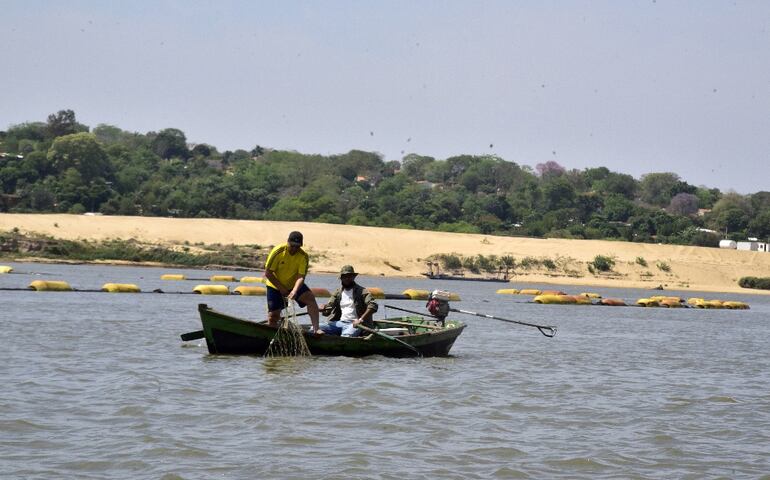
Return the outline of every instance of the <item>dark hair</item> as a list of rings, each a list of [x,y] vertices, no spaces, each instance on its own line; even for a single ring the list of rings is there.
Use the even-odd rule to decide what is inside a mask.
[[[289,244],[293,244],[298,246],[302,246],[303,244],[303,234],[298,231],[293,231],[289,234],[288,241]]]

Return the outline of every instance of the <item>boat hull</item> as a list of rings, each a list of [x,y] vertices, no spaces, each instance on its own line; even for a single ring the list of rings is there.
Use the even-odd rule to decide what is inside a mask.
[[[199,311],[209,354],[231,354],[264,355],[268,348],[278,329],[269,325],[235,317],[210,309],[206,304],[199,304]],[[381,355],[391,357],[412,357],[419,356],[416,352],[399,342],[377,335],[362,337],[345,337],[330,335],[315,335],[304,333],[305,339],[312,354],[317,355],[346,356],[359,357],[371,355]],[[456,339],[465,328],[464,324],[452,321],[452,326],[448,328],[409,335],[397,336],[399,340],[408,344],[418,351],[420,356],[426,357],[447,356]]]

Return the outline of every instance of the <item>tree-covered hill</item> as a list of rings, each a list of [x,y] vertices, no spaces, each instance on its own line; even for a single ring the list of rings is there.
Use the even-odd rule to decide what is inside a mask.
[[[770,237],[770,192],[741,195],[689,184],[674,173],[656,172],[637,178],[602,167],[571,171],[552,161],[530,168],[493,156],[462,155],[441,159],[409,153],[400,161],[385,162],[378,153],[353,150],[345,154],[326,156],[274,150],[257,146],[252,149],[219,152],[215,146],[204,144],[190,145],[182,131],[172,128],[141,134],[102,124],[92,129],[79,123],[70,109],[51,114],[45,122],[20,123],[0,132],[0,212],[98,212],[106,214],[307,221],[492,234],[716,245],[720,238]]]

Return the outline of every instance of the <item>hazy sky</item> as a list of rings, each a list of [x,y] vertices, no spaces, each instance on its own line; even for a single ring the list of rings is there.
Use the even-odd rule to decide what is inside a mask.
[[[93,127],[102,122],[140,133],[170,127],[182,129],[190,142],[212,144],[222,151],[261,146],[324,154],[343,153],[353,149],[381,152],[386,160],[399,160],[408,152],[443,158],[459,154],[493,154],[526,166],[553,160],[568,168],[605,167],[636,176],[651,172],[673,171],[690,183],[747,193],[770,189],[770,1],[412,1],[210,1],[0,1],[0,129],[26,121],[40,121],[59,109],[73,108],[80,122]]]

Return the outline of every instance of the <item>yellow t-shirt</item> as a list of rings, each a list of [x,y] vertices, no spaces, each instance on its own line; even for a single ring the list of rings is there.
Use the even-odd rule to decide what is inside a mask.
[[[281,283],[289,289],[293,288],[294,284],[299,276],[305,276],[308,270],[309,258],[308,254],[301,248],[293,255],[289,254],[288,244],[284,243],[273,248],[267,258],[265,269],[272,271]],[[275,285],[267,279],[266,284],[271,287],[277,289]]]

